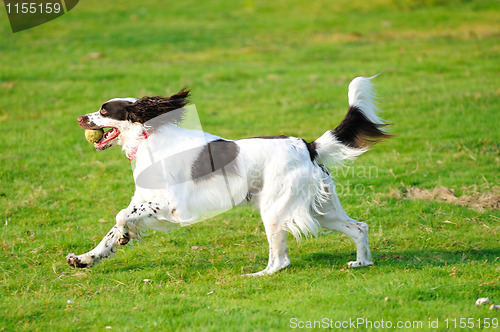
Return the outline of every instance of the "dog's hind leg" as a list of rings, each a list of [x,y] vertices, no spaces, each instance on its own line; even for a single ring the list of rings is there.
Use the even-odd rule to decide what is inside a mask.
[[[371,254],[368,242],[368,225],[363,222],[359,222],[349,217],[343,209],[335,193],[335,188],[331,187],[331,200],[327,202],[324,202],[322,206],[323,214],[315,216],[322,227],[332,230],[341,232],[347,235],[356,243],[357,253],[356,261],[352,261],[348,262],[348,267],[359,267],[373,265],[371,258]]]
[[[373,265],[371,258],[371,254],[368,242],[368,225],[363,222],[359,222],[347,216],[343,218],[337,218],[339,217],[328,219],[319,217],[318,219],[322,227],[341,232],[347,235],[355,242],[357,250],[356,261],[349,261],[347,266],[352,268]]]
[[[285,268],[290,265],[290,261],[288,255],[286,243],[286,232],[276,220],[263,217],[263,220],[267,237],[269,244],[269,261],[267,267],[263,270],[259,272],[251,274],[247,274],[247,276],[261,276],[273,274],[275,272]]]

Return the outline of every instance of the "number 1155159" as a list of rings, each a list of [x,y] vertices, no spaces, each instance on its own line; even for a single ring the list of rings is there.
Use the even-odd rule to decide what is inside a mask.
[[[62,9],[60,3],[31,3],[21,2],[19,3],[6,3],[6,7],[8,14],[40,14],[60,13]]]
[[[491,328],[498,328],[499,322],[497,318],[480,318],[476,319],[472,318],[445,318],[444,321],[446,325],[446,328],[451,328],[455,329],[458,328],[462,329],[469,328],[477,328],[481,329],[482,328],[486,329]]]

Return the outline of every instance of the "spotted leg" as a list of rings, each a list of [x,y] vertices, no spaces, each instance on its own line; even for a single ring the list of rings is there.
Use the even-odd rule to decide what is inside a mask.
[[[66,260],[70,266],[79,268],[88,267],[95,265],[102,260],[114,256],[119,246],[126,244],[132,239],[140,238],[140,230],[148,219],[156,219],[159,214],[163,215],[164,210],[160,208],[160,204],[152,202],[142,202],[144,203],[133,204],[118,213],[116,220],[116,224],[93,250],[81,255],[76,255],[71,253],[66,256]]]
[[[118,244],[117,242],[119,235],[117,231],[117,226],[115,225],[107,234],[97,246],[92,250],[84,254],[76,256],[75,254],[71,253],[66,256],[66,260],[70,266],[79,268],[90,267],[97,264],[101,260],[114,256],[117,250]]]
[[[132,239],[140,237],[139,230],[149,220],[155,220],[159,217],[165,219],[169,219],[165,212],[168,211],[161,204],[154,202],[143,202],[141,203],[132,204],[128,207],[120,211],[116,217],[116,224],[118,235],[117,242],[119,245],[123,245],[127,243]]]

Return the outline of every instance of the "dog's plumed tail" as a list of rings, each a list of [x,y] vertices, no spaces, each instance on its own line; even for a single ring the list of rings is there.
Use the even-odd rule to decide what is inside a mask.
[[[392,136],[387,134],[384,127],[387,126],[378,115],[380,111],[374,102],[375,96],[371,80],[373,77],[369,78],[365,77],[357,77],[350,83],[348,93],[349,109],[345,117],[339,125],[334,129],[328,131],[311,144],[313,144],[317,154],[317,160],[321,163],[327,165],[334,165],[343,164],[347,161],[352,160],[368,150],[368,147],[376,143],[380,140]]]

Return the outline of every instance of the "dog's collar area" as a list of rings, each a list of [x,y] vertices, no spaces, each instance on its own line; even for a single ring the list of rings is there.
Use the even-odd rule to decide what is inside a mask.
[[[128,159],[130,162],[135,159],[138,148],[142,141],[148,138],[149,136],[149,134],[145,131],[143,131],[140,138],[139,142],[136,147],[131,148],[130,154],[129,152],[127,155]]]

